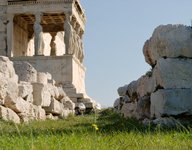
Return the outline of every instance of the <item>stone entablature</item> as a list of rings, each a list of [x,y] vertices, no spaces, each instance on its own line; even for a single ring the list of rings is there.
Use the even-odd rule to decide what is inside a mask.
[[[19,6],[26,7],[31,7],[31,5],[37,7],[37,5],[40,6],[42,6],[40,7],[44,9],[40,11],[48,11],[50,10],[51,12],[51,8],[47,9],[46,9],[48,4],[49,5],[50,5],[55,9],[53,6],[54,5],[61,5],[61,7],[64,5],[66,5],[66,3],[73,4],[73,13],[78,13],[78,16],[75,17],[80,17],[78,18],[82,21],[82,25],[85,24],[86,20],[85,13],[80,4],[78,0],[54,0],[56,1],[50,0],[44,0],[42,1],[8,1],[6,5],[8,5],[10,7],[15,7]],[[60,10],[61,12],[64,10]],[[26,10],[29,11],[29,9]],[[59,11],[59,9],[56,10]]]

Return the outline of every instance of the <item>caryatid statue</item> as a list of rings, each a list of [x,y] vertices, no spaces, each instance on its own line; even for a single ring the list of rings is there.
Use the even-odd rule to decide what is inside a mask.
[[[71,16],[69,14],[65,14],[64,29],[65,32],[64,37],[65,46],[66,50],[66,54],[74,54],[73,39],[73,29],[70,23],[71,19]]]
[[[35,48],[35,55],[43,55],[43,51],[45,43],[44,45],[43,34],[43,29],[42,31],[41,21],[42,15],[41,13],[37,13],[36,15],[35,13],[35,17],[34,30],[34,36],[35,34],[34,40],[35,44],[34,42]]]

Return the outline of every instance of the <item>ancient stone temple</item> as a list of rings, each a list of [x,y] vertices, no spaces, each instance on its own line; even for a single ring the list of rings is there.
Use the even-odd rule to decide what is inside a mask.
[[[46,72],[52,75],[56,85],[61,85],[66,93],[74,103],[79,103],[83,102],[87,108],[93,108],[93,101],[87,96],[85,89],[85,68],[83,64],[84,55],[82,38],[84,33],[86,20],[84,11],[79,0],[0,0],[0,55],[7,56],[16,64],[24,62],[28,62],[30,64],[39,72]],[[18,68],[16,67],[16,72],[18,72]],[[22,73],[22,68],[20,71]]]

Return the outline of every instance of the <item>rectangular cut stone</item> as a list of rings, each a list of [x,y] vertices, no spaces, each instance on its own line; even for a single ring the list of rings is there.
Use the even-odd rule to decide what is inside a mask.
[[[45,108],[46,113],[51,113],[55,115],[61,115],[64,109],[63,103],[62,105],[59,101],[58,101],[53,98],[51,99],[51,103],[49,107],[43,107],[44,110]]]
[[[151,105],[150,109],[151,113],[151,117],[160,118],[158,117],[167,116],[174,116],[182,114],[192,115],[192,89],[165,89],[167,90],[161,89],[163,90],[159,90],[156,92],[151,94]]]
[[[153,77],[155,81],[156,87],[159,86],[163,87],[164,89],[173,88],[192,88],[192,76],[191,78],[192,72],[192,60],[190,59],[175,59],[169,58],[165,59],[161,58],[157,63],[157,64],[153,72]]]
[[[28,62],[39,72],[49,72],[52,76],[53,78],[56,82],[56,84],[61,84],[63,87],[66,93],[70,98],[74,98],[78,97],[79,98],[83,98],[86,93],[85,90],[84,78],[85,76],[85,67],[74,57],[70,55],[63,55],[65,56],[49,57],[45,56],[31,57],[18,57],[13,58],[14,62],[14,64],[22,64],[19,62],[24,62],[24,61]],[[18,72],[22,69],[17,69],[18,71]]]
[[[32,84],[33,86],[33,97],[34,99],[33,104],[38,106],[47,107],[50,105],[51,101],[51,96],[50,91],[48,86],[40,83],[34,83]]]

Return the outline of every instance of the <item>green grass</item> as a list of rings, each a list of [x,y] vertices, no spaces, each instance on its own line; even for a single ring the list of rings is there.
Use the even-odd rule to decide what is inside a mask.
[[[164,150],[168,149],[173,150],[185,150],[192,149],[192,129],[189,127],[180,127],[168,129],[168,128],[153,127],[149,126],[148,127],[144,127],[136,121],[132,119],[125,119],[121,117],[117,114],[108,109],[99,114],[95,115],[72,117],[67,118],[69,119],[54,121],[49,120],[42,122],[31,122],[30,124],[26,124],[16,125],[12,123],[8,123],[1,120],[0,123],[0,149],[4,150],[8,149],[21,150],[85,150],[135,150],[139,149],[144,150]],[[100,130],[96,131],[92,126],[92,124],[96,124]]]

